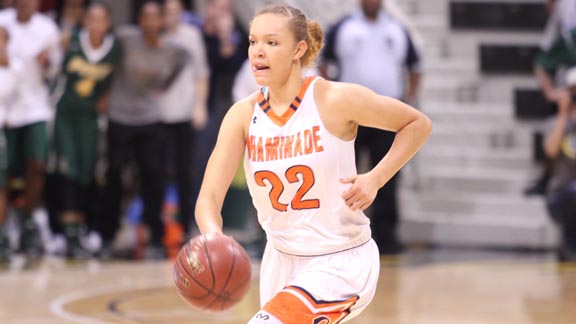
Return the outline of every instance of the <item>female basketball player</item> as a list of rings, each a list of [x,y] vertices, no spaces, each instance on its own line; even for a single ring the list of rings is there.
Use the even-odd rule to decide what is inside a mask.
[[[320,78],[302,78],[302,69],[312,64],[322,47],[322,30],[316,22],[308,21],[301,11],[290,6],[273,4],[258,11],[251,25],[249,56],[254,77],[264,88],[232,106],[222,123],[217,143],[208,164],[196,209],[196,218],[202,234],[222,233],[222,219],[220,212],[226,192],[236,169],[244,156],[245,174],[260,222],[267,234],[268,243],[262,262],[260,290],[262,309],[250,320],[249,324],[338,323],[355,317],[366,307],[374,296],[379,272],[378,250],[371,238],[369,221],[363,212],[373,201],[378,191],[423,145],[431,130],[431,123],[426,116],[402,102],[378,95],[361,86],[327,81]],[[355,166],[354,141],[359,125],[397,131],[396,139],[389,153],[368,173],[357,175]]]

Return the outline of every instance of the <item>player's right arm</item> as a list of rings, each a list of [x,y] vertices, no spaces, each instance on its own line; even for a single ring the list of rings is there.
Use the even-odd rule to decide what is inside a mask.
[[[221,211],[226,193],[239,166],[242,160],[245,148],[245,140],[252,110],[254,105],[249,104],[251,100],[243,100],[230,108],[223,120],[219,132],[217,142],[208,162],[205,172],[203,181],[198,198],[195,211],[195,216],[197,224],[202,234],[221,233],[223,224]]]

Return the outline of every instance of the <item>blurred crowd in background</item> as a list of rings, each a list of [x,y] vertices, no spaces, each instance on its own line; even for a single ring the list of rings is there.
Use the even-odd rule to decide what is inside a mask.
[[[165,259],[170,244],[177,246],[191,235],[195,192],[199,186],[204,166],[212,149],[220,122],[232,101],[232,89],[236,73],[247,58],[247,34],[234,17],[231,1],[217,0],[208,2],[202,17],[189,9],[189,4],[177,0],[161,1],[141,1],[135,4],[135,24],[113,27],[111,8],[104,2],[77,0],[55,1],[19,0],[4,2],[0,17],[0,37],[2,92],[0,99],[1,121],[3,128],[1,175],[0,258],[5,260],[14,253],[35,256],[46,252],[64,255],[71,258],[115,257],[114,242],[126,215],[130,214],[144,225],[137,236],[136,258]],[[43,236],[41,214],[48,214],[48,233]],[[167,198],[178,207],[166,208]]]

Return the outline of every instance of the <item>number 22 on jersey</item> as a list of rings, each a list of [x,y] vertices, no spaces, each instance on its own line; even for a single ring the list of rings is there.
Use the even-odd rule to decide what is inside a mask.
[[[293,184],[300,182],[300,186],[290,203],[292,209],[297,210],[319,208],[321,202],[317,199],[303,199],[307,192],[311,189],[315,182],[314,173],[310,167],[303,165],[296,165],[287,169],[284,176],[288,183]],[[267,186],[265,181],[266,179],[271,186],[269,197],[273,208],[284,213],[288,208],[288,204],[280,202],[280,197],[284,190],[284,185],[279,175],[270,171],[263,170],[255,172],[254,176],[256,184],[263,187]],[[298,176],[302,177],[301,181]]]

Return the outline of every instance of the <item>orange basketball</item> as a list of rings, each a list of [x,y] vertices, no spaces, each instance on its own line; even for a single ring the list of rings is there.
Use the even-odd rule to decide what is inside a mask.
[[[189,304],[195,308],[202,310],[215,311],[223,311],[238,303],[248,292],[251,282],[252,270],[249,256],[242,246],[229,236],[215,234],[213,235],[200,235],[188,241],[179,251],[173,269],[173,279],[181,297]]]

